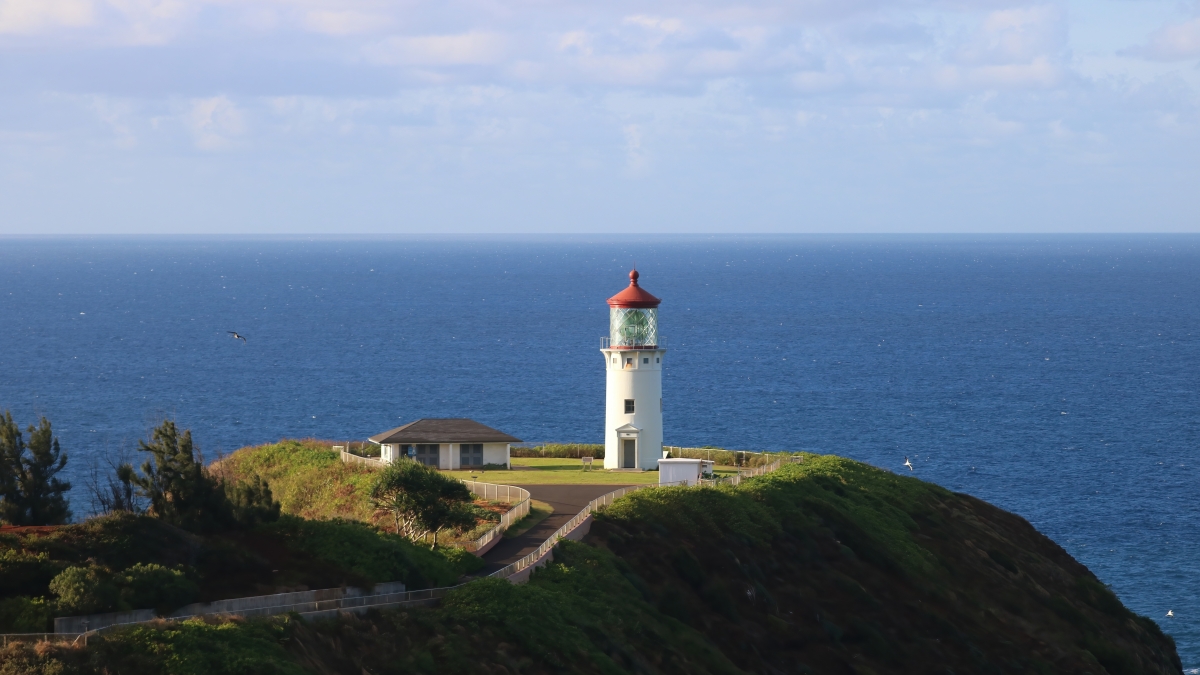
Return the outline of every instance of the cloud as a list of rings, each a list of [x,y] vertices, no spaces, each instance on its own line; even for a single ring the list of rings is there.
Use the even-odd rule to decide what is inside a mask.
[[[1187,21],[1164,26],[1151,35],[1143,45],[1123,50],[1123,54],[1159,61],[1174,61],[1194,59],[1200,57],[1200,16]]]
[[[90,25],[96,16],[92,0],[0,0],[0,34],[34,34],[56,28],[80,28]]]
[[[343,36],[364,33],[376,32],[389,26],[393,23],[392,18],[384,14],[353,10],[327,9],[309,11],[305,14],[302,22],[305,27],[312,31],[328,35]]]
[[[232,137],[243,133],[245,126],[244,118],[238,107],[227,96],[221,95],[215,97],[192,100],[184,117],[185,124],[192,134],[196,148],[209,151],[228,149],[231,145]]]
[[[508,52],[508,41],[504,35],[492,32],[474,31],[465,33],[446,35],[430,35],[411,37],[392,37],[364,48],[363,55],[369,63],[387,65],[424,66],[492,65],[500,62]]]

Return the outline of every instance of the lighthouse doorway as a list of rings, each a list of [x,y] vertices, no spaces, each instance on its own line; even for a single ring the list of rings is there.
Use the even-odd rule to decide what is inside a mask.
[[[635,468],[637,464],[636,461],[636,439],[622,439],[622,447],[621,468]]]

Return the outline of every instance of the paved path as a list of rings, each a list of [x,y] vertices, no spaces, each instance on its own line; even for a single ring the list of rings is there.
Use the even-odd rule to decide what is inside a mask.
[[[476,574],[481,576],[489,574],[520,559],[534,550],[564,524],[585,508],[590,501],[606,494],[627,486],[623,485],[517,485],[530,492],[532,498],[549,504],[555,509],[551,515],[528,531],[515,538],[505,538],[483,556],[486,566]]]

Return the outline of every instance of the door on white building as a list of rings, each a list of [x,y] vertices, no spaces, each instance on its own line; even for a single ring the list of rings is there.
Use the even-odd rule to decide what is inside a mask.
[[[622,447],[621,468],[636,468],[636,439],[622,439]]]

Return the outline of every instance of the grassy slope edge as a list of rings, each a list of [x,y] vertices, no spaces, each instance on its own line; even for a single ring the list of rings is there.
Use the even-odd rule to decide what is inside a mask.
[[[523,587],[485,578],[454,591],[441,606],[308,623],[285,617],[270,620],[152,625],[113,634],[86,648],[10,646],[0,653],[0,672],[232,673],[236,672],[325,673],[714,673],[756,672],[869,673],[1181,673],[1173,642],[1151,620],[1131,614],[1086,568],[1020,518],[968,496],[841,458],[808,456],[807,461],[731,489],[649,489],[624,497],[598,516],[586,543],[562,543],[554,562]]]

